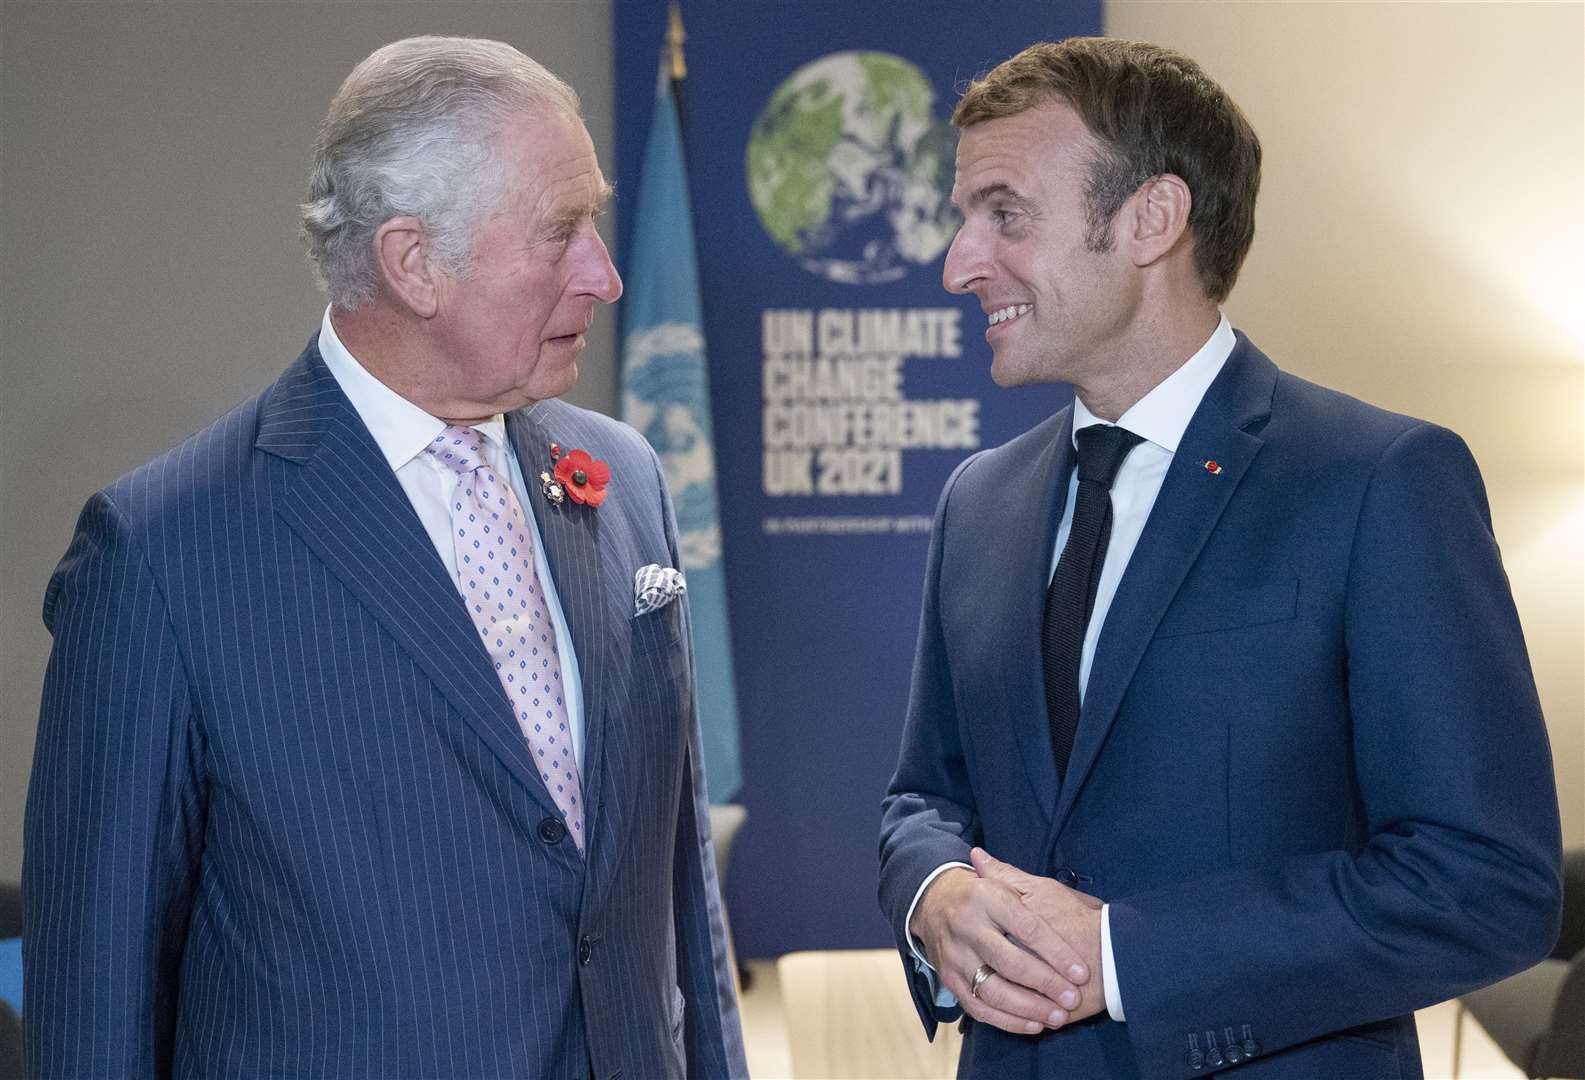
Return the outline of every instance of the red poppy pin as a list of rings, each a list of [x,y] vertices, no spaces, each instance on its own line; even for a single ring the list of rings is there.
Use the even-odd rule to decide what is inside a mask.
[[[576,448],[569,449],[563,456],[560,445],[552,442],[550,449],[554,466],[553,473],[543,471],[540,476],[544,493],[549,501],[559,505],[565,496],[580,504],[598,508],[605,499],[612,472],[605,462],[594,458],[586,451]]]

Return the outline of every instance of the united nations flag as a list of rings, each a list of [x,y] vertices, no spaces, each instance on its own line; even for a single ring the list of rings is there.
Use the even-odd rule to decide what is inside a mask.
[[[663,71],[648,136],[625,274],[628,283],[622,351],[623,418],[640,431],[659,454],[676,508],[692,618],[697,666],[697,691],[709,801],[725,803],[741,783],[736,695],[724,580],[708,378],[703,336],[693,229],[678,111],[671,84]]]

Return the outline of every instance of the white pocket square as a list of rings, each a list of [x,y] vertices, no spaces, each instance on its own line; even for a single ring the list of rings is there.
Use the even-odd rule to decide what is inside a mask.
[[[683,574],[677,569],[650,564],[639,569],[635,576],[635,617],[644,615],[664,607],[687,590]]]

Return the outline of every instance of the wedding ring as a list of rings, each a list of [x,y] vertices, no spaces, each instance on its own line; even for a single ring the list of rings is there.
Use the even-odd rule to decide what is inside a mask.
[[[993,968],[988,964],[982,963],[977,969],[973,977],[971,988],[971,996],[978,999],[981,988],[985,981],[995,973]]]

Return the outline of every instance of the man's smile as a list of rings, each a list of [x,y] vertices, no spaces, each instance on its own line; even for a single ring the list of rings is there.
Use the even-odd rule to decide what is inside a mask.
[[[1032,310],[1033,305],[1027,304],[1018,304],[1009,306],[990,312],[988,316],[988,325],[994,326],[1014,319]]]

